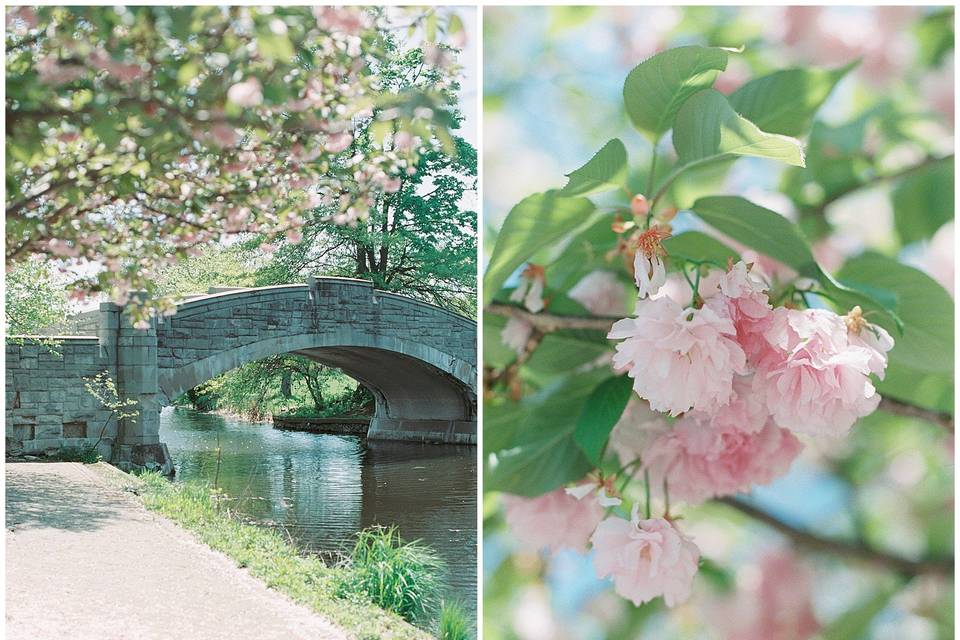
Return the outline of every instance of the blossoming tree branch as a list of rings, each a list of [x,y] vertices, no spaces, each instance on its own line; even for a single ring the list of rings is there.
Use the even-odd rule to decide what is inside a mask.
[[[952,417],[909,383],[911,376],[952,376],[952,299],[933,279],[888,257],[868,253],[847,262],[841,273],[829,273],[816,259],[806,230],[776,212],[740,196],[710,193],[710,176],[743,156],[803,168],[805,163],[804,137],[821,105],[852,66],[830,70],[797,67],[754,78],[728,96],[711,87],[737,50],[691,45],[659,53],[633,68],[623,86],[624,107],[631,123],[652,145],[650,166],[635,170],[620,139],[610,140],[558,190],[532,195],[515,206],[504,221],[485,274],[485,488],[505,493],[506,522],[515,538],[533,548],[591,550],[597,577],[611,577],[616,593],[638,605],[661,597],[668,607],[688,600],[698,569],[708,560],[684,530],[684,509],[717,500],[777,529],[808,549],[835,552],[900,573],[951,572],[952,558],[907,559],[859,541],[835,539],[799,529],[733,496],[783,476],[806,445],[833,446],[842,443],[860,419],[883,408],[931,420],[952,429]]]
[[[391,54],[387,36],[395,27],[381,9],[317,7],[43,7],[12,7],[6,12],[7,134],[6,261],[9,270],[35,255],[60,260],[76,278],[71,287],[78,299],[97,292],[122,305],[134,290],[151,290],[157,271],[210,245],[244,234],[263,235],[262,249],[268,254],[279,237],[295,243],[300,239],[307,211],[321,211],[332,224],[350,225],[366,218],[369,209],[399,190],[404,179],[416,169],[419,152],[437,143],[451,147],[449,100],[437,88],[390,91],[379,74]],[[463,44],[463,24],[455,13],[442,16],[433,9],[410,10],[402,28],[423,33],[422,67],[452,64],[451,45]],[[172,309],[172,300],[159,299],[150,311]]]

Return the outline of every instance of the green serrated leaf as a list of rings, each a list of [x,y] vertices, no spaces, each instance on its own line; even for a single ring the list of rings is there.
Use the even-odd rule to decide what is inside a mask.
[[[896,230],[904,244],[930,238],[945,223],[954,218],[954,160],[952,156],[943,160],[935,162],[912,173],[901,180],[893,190],[892,197]]]
[[[709,196],[696,201],[692,208],[695,214],[712,227],[763,254],[782,262],[804,276],[815,278],[819,276],[819,269],[808,244],[796,226],[787,219],[777,213],[737,196]]]
[[[731,94],[727,99],[735,111],[755,124],[764,132],[793,136],[801,135],[809,130],[816,112],[825,101],[835,86],[859,62],[854,62],[838,69],[830,70],[814,68],[797,68],[781,70],[749,81]]]
[[[857,305],[872,316],[872,320],[891,332],[898,333],[903,330],[903,323],[896,313],[864,291],[839,282],[818,265],[807,242],[796,225],[777,213],[737,196],[711,196],[697,200],[691,209],[695,214],[711,226],[735,240],[794,269],[800,275],[817,280],[826,294],[837,304],[839,310],[844,312]]]
[[[895,337],[896,345],[889,355],[891,365],[898,364],[925,373],[952,373],[954,365],[954,306],[952,297],[935,281],[923,272],[882,255],[867,253],[847,261],[839,274],[844,281],[887,290],[893,292],[897,299],[897,312],[903,324],[903,334]]]
[[[569,233],[588,221],[595,208],[592,202],[584,198],[562,198],[554,191],[529,196],[516,205],[509,213],[499,234],[484,277],[484,304],[488,304],[509,276],[524,262],[541,249],[553,245]]]
[[[636,66],[627,76],[623,89],[624,101],[627,113],[633,125],[653,141],[658,140],[673,124],[675,115],[687,98],[703,89],[711,87],[718,74],[726,68],[728,51],[723,48],[695,46],[686,46],[665,51],[655,55]]]
[[[678,111],[673,131],[673,143],[679,157],[679,166],[706,162],[731,155],[752,156],[771,159],[797,166],[804,166],[804,154],[802,144],[795,138],[763,132],[753,123],[737,114],[720,92],[707,88],[690,97]]]
[[[627,152],[621,140],[614,139],[606,143],[586,164],[567,175],[569,179],[567,185],[557,193],[561,196],[568,197],[586,195],[597,192],[621,188],[626,188],[628,175]]]
[[[726,265],[728,260],[739,261],[739,255],[720,241],[713,237],[698,231],[689,231],[668,238],[662,243],[669,256],[675,258],[700,261],[709,261],[722,266]]]
[[[593,468],[574,439],[575,419],[580,413],[587,398],[599,382],[609,376],[609,371],[601,368],[592,372],[569,377],[555,385],[523,400],[520,404],[523,412],[513,414],[512,419],[519,423],[513,439],[488,457],[484,478],[484,489],[528,496],[542,495],[565,484],[580,479]]]
[[[617,376],[608,379],[597,386],[587,399],[575,426],[574,439],[594,466],[599,464],[611,431],[621,416],[632,394],[632,380],[627,376]]]

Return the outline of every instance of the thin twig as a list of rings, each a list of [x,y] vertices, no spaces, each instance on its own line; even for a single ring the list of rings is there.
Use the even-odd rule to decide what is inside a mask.
[[[939,426],[951,433],[954,433],[954,416],[946,412],[939,412],[902,401],[893,399],[888,397],[883,397],[879,406],[880,410],[900,416],[921,419],[930,422]]]
[[[726,497],[715,500],[769,526],[789,538],[797,545],[810,550],[826,552],[848,558],[855,558],[905,575],[938,574],[946,576],[952,575],[954,563],[953,556],[913,560],[873,548],[862,541],[848,541],[820,536],[787,523],[769,513],[735,498]]]
[[[619,317],[586,316],[563,316],[546,313],[531,313],[520,307],[497,303],[493,303],[484,308],[487,312],[502,316],[518,318],[532,325],[538,330],[544,333],[548,333],[566,329],[583,329],[608,332],[613,323],[620,319]]]
[[[919,162],[888,174],[877,175],[867,180],[849,186],[827,197],[818,205],[812,208],[812,212],[817,215],[824,215],[827,208],[835,202],[853,193],[880,183],[899,179],[937,163],[953,159],[954,153],[942,157],[928,156]]]

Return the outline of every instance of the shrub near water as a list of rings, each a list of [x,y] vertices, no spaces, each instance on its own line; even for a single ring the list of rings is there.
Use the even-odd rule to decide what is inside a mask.
[[[439,615],[437,637],[441,640],[470,640],[471,636],[468,614],[458,602],[444,602]]]
[[[432,616],[435,611],[441,586],[439,577],[444,565],[433,551],[418,541],[406,542],[402,540],[396,527],[375,526],[359,532],[348,562],[349,570],[340,589],[344,591],[364,595],[380,607],[398,614],[408,621],[422,621]]]

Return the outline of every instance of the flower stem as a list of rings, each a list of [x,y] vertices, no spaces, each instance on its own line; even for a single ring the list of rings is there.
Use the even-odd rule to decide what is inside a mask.
[[[650,520],[651,514],[651,496],[650,485],[649,470],[645,469],[644,471],[645,489],[645,518]]]
[[[663,490],[665,506],[665,519],[670,519],[670,502],[667,477],[664,475],[663,484]]]

